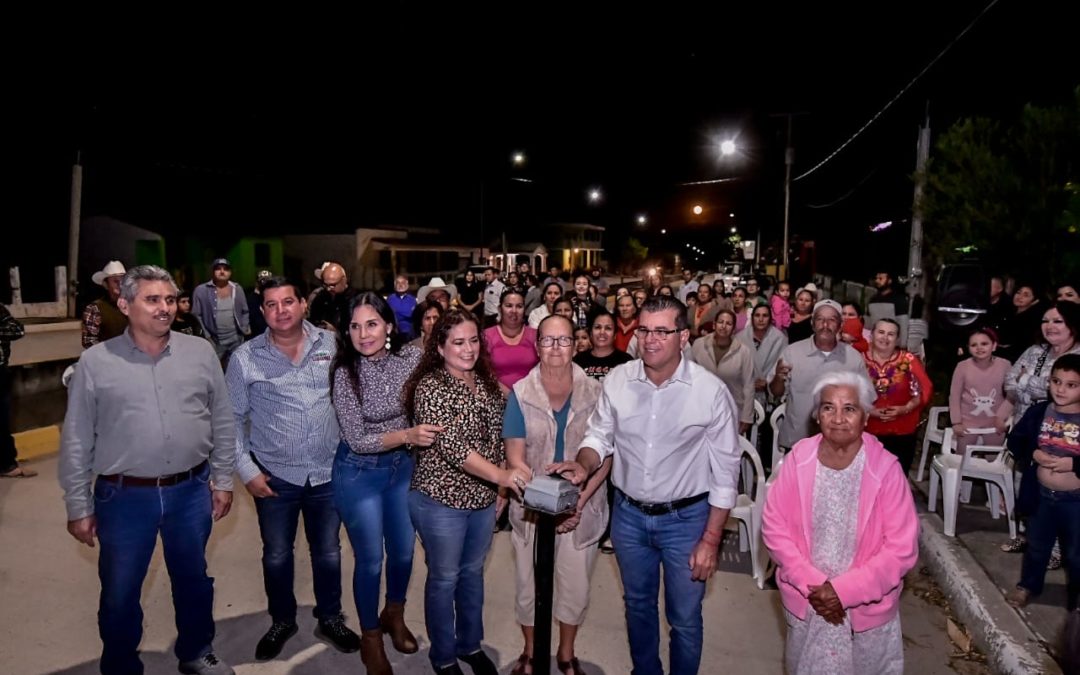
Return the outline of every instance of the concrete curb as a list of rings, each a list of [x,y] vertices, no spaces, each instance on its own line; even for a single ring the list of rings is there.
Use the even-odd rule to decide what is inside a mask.
[[[1006,675],[1062,675],[1062,670],[1042,646],[1035,634],[1012,608],[1006,603],[1003,595],[966,547],[957,539],[943,535],[943,522],[936,513],[919,512],[921,525],[919,538],[921,559],[931,571],[948,598],[957,617],[968,627],[977,646],[986,654],[989,664],[994,671]]]
[[[58,453],[60,444],[60,425],[50,425],[43,427],[31,429],[13,434],[19,461],[24,461],[43,458]]]

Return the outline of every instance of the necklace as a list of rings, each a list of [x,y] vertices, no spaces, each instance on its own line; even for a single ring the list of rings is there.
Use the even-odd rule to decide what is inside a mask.
[[[873,359],[868,352],[865,359],[867,364],[869,376],[879,396],[886,394],[890,390],[897,386],[903,386],[908,379],[914,355],[909,352],[901,350],[896,354],[880,364]],[[910,385],[913,395],[917,395],[918,389],[918,379],[910,377]]]

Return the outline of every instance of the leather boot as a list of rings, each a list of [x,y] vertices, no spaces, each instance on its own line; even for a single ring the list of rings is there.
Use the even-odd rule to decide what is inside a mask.
[[[399,653],[410,654],[418,652],[418,643],[415,637],[404,623],[404,603],[387,603],[380,615],[380,625],[383,631],[390,636],[394,647]]]
[[[393,675],[393,671],[384,650],[382,629],[362,630],[360,649],[362,661],[366,668],[368,675]]]

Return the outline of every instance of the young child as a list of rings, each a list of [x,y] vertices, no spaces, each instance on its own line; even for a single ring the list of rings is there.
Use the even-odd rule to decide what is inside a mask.
[[[770,298],[771,311],[774,325],[780,330],[785,331],[791,323],[792,310],[790,302],[791,288],[789,281],[780,281],[775,291]]]
[[[589,332],[588,328],[576,328],[574,332],[575,348],[575,353],[580,353],[589,352],[592,348]]]
[[[1005,439],[1004,431],[1013,407],[1004,394],[1004,382],[1011,365],[1006,359],[993,355],[998,345],[994,330],[988,327],[971,330],[968,340],[969,358],[956,365],[952,378],[949,401],[949,414],[959,453],[963,453],[969,443],[977,441],[980,435],[984,445],[1000,445]],[[994,429],[994,433],[972,434],[970,429]]]
[[[177,295],[177,311],[170,330],[198,337],[204,337],[204,332],[200,321],[197,316],[191,313],[192,297],[190,292],[183,290]]]
[[[863,321],[860,319],[858,307],[853,303],[849,302],[842,305],[842,322],[840,340],[850,345],[862,354],[869,350],[869,343]]]
[[[1080,462],[1075,461],[1080,455],[1080,354],[1067,354],[1057,359],[1052,366],[1049,390],[1051,400],[1032,405],[1009,435],[1008,446],[1015,459],[1017,468],[1024,468],[1016,509],[1018,514],[1027,516],[1027,541],[1019,585],[1006,595],[1007,603],[1018,608],[1026,606],[1032,596],[1038,596],[1043,590],[1045,572],[1055,538],[1060,539],[1067,576],[1066,610],[1075,611],[1080,590]]]

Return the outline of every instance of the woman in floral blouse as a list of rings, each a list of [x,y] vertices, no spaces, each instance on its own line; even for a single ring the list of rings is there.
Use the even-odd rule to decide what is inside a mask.
[[[441,428],[422,424],[410,427],[400,393],[420,359],[420,348],[403,344],[393,310],[380,295],[365,292],[351,300],[346,338],[338,351],[333,369],[332,398],[341,430],[341,440],[333,466],[334,502],[349,536],[356,558],[352,588],[362,630],[361,657],[370,674],[391,672],[384,650],[382,632],[386,630],[399,653],[415,653],[418,649],[417,641],[404,622],[404,605],[412,569],[415,533],[408,510],[408,491],[415,463],[408,446],[429,446]],[[379,610],[384,548],[386,552],[386,605],[380,615]]]
[[[902,471],[907,474],[915,454],[915,433],[922,411],[930,402],[932,395],[932,384],[920,360],[913,354],[896,346],[900,327],[894,320],[886,318],[876,322],[872,331],[872,340],[869,350],[863,354],[870,379],[876,389],[877,397],[867,423],[866,432],[876,435],[888,451],[898,457]]]
[[[406,409],[412,412],[414,423],[442,427],[429,448],[419,449],[409,497],[410,514],[425,550],[428,573],[425,588],[425,621],[431,645],[429,658],[437,674],[461,674],[458,659],[467,662],[477,674],[497,674],[497,668],[481,648],[484,588],[483,566],[492,538],[499,487],[521,493],[532,475],[524,468],[507,469],[501,432],[504,403],[488,357],[479,323],[470,312],[452,308],[436,323],[419,364],[405,386]]]

